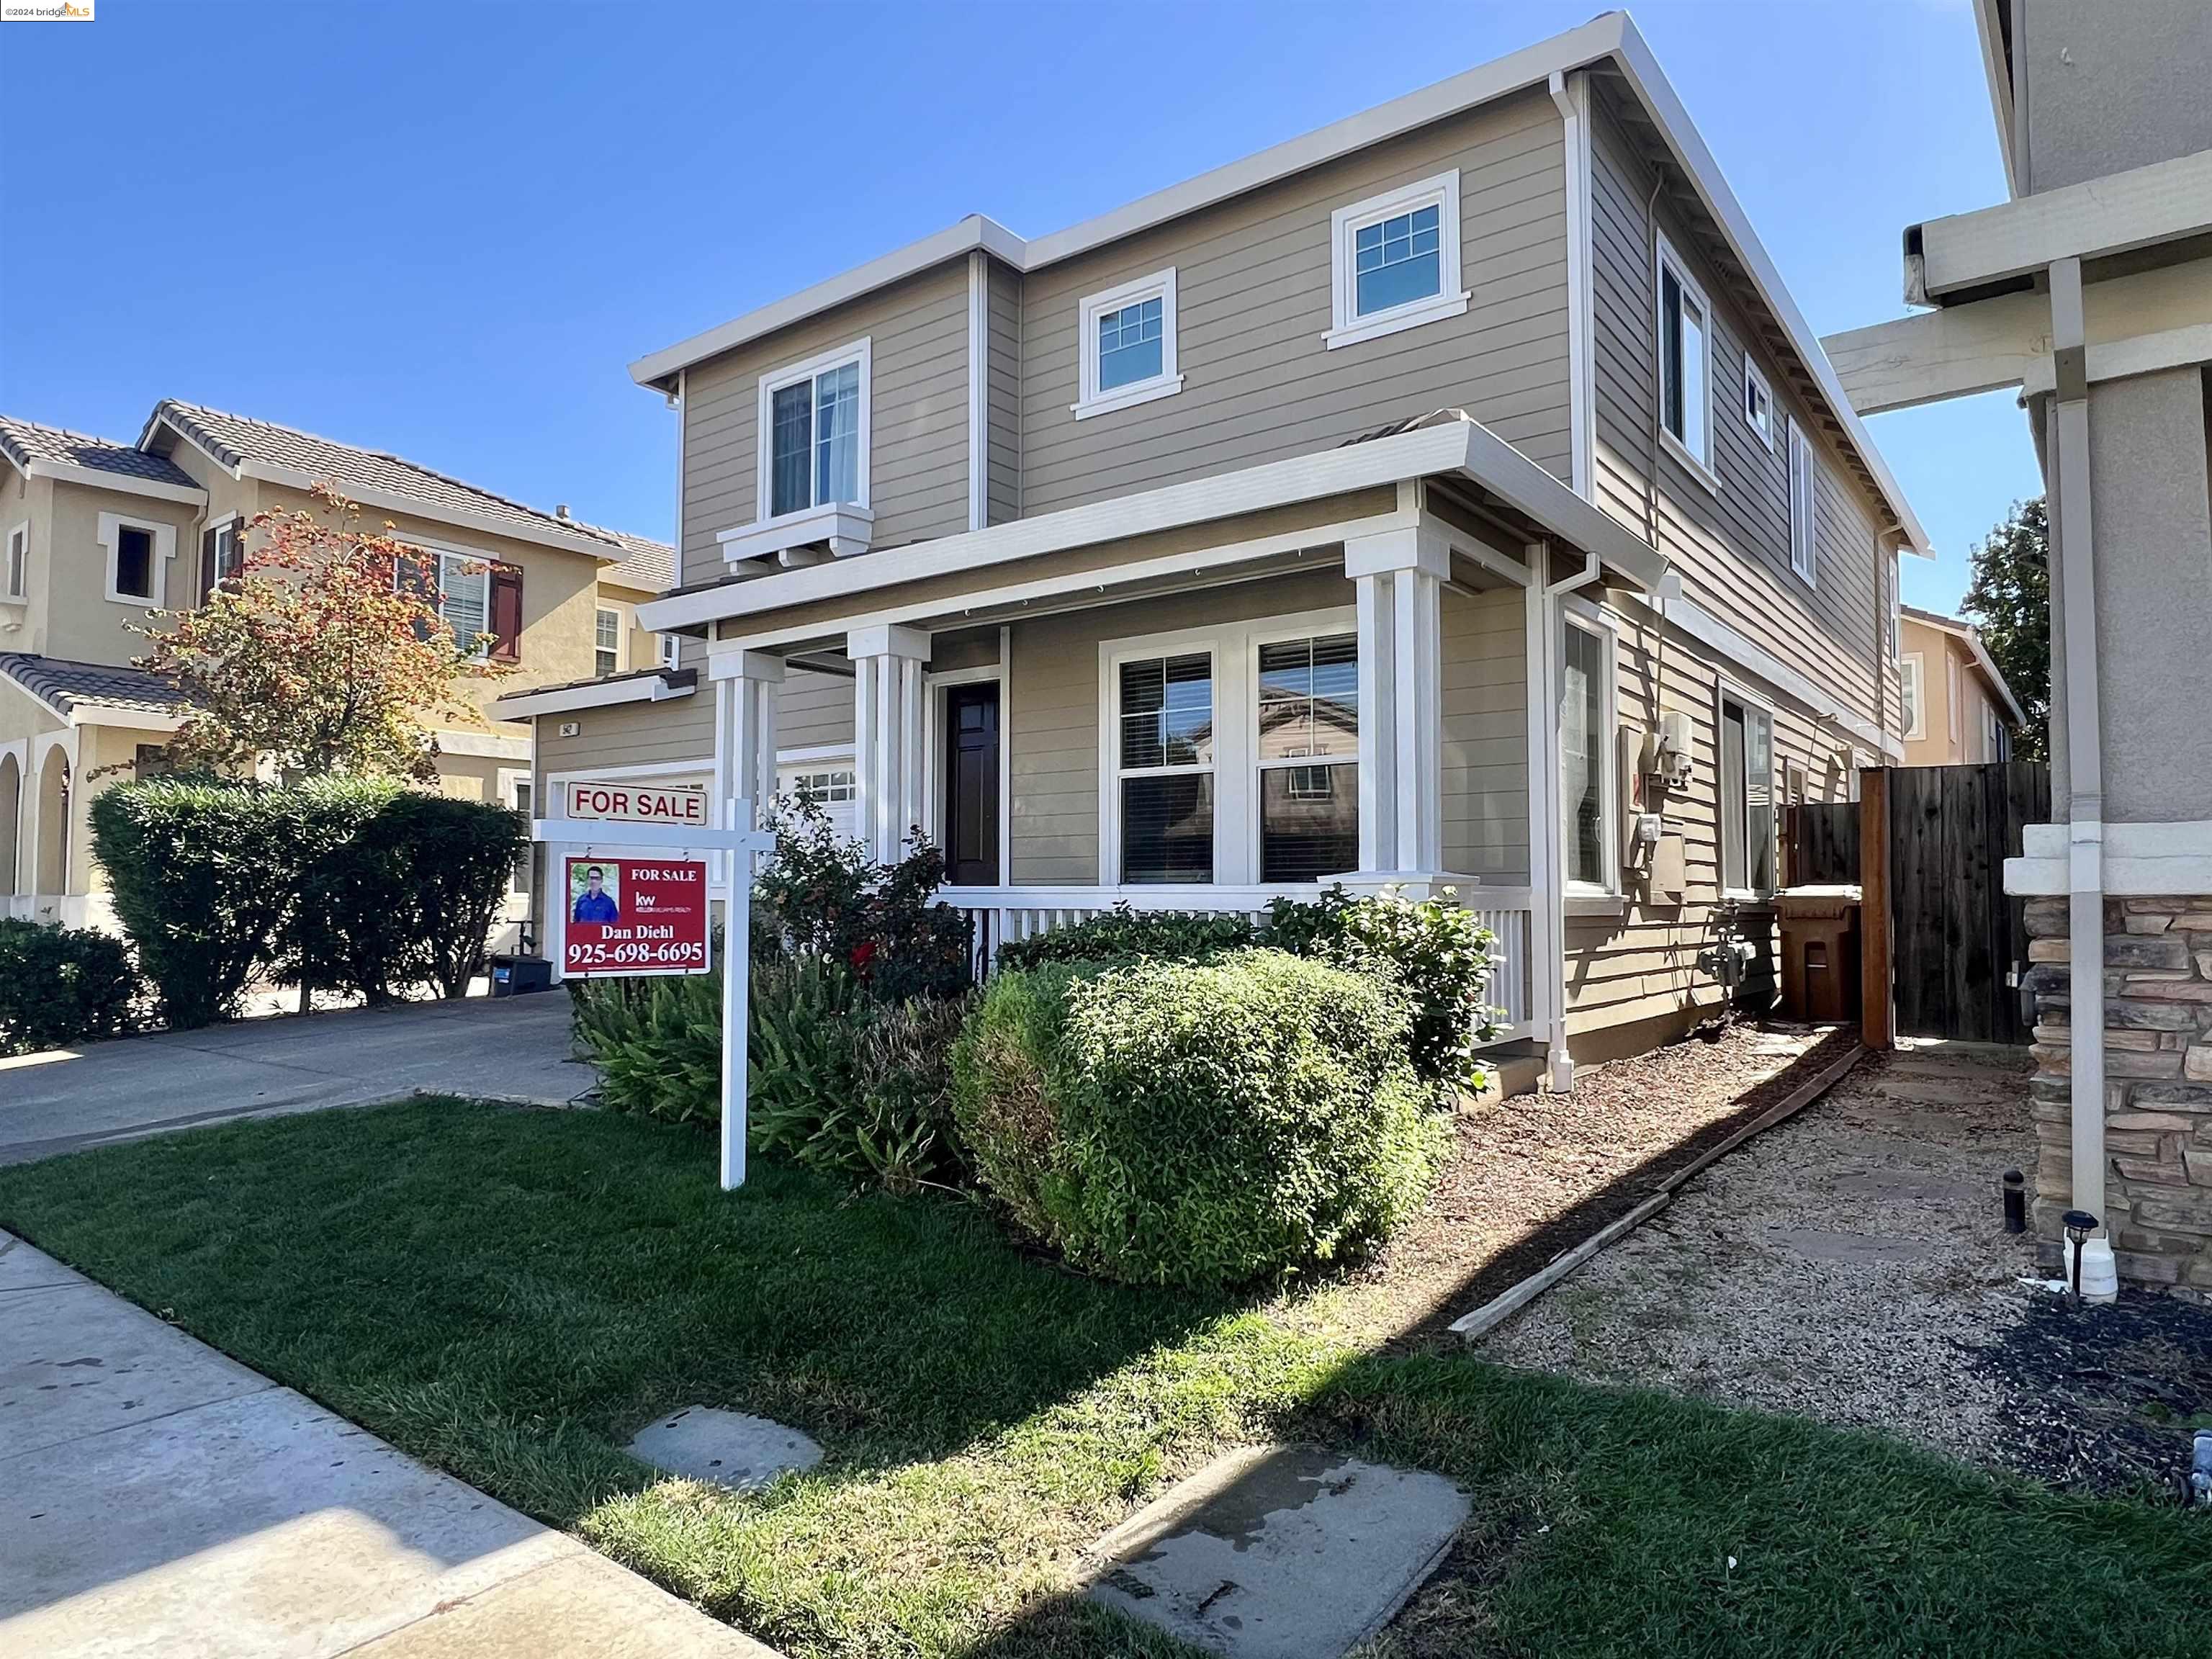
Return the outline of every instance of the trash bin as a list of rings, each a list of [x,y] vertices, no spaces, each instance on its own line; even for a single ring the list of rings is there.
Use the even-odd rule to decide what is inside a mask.
[[[1861,1011],[1860,887],[1856,884],[1802,886],[1782,890],[1774,896],[1780,939],[1783,1004],[1785,1018],[1812,1024],[1843,1024],[1857,1020]]]
[[[550,960],[541,957],[524,955],[495,955],[490,957],[490,994],[495,998],[547,990],[551,985]]]

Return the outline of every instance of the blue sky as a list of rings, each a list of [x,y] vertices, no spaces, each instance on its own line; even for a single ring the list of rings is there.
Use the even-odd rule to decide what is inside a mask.
[[[625,374],[629,360],[979,210],[1036,236],[1587,20],[1599,3],[1344,3],[756,5],[516,0],[101,0],[90,26],[10,26],[0,47],[0,94],[15,157],[0,174],[0,410],[127,440],[166,394],[382,447],[532,502],[664,538],[672,530],[674,418]],[[1905,223],[2002,200],[2004,185],[1965,1],[1654,0],[1632,10],[1814,326],[1824,333],[1900,314],[1899,235]],[[2014,498],[2040,488],[2023,418],[2008,393],[1876,419],[1873,431],[1942,554],[1907,564],[1907,601],[1949,609],[1965,587],[1966,551]]]

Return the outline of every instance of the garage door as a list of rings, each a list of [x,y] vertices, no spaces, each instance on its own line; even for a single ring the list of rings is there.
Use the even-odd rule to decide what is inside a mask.
[[[795,800],[804,787],[821,805],[834,829],[843,837],[857,836],[855,774],[850,762],[817,760],[779,766],[778,793],[787,801]]]

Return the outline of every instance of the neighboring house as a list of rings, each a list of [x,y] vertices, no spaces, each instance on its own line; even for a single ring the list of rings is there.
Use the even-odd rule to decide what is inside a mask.
[[[1731,926],[1769,940],[1779,804],[1849,797],[1859,768],[1902,754],[1893,635],[1895,556],[1925,539],[1735,200],[1634,27],[1619,13],[1047,237],[1029,240],[978,216],[648,356],[631,373],[681,409],[678,585],[640,611],[646,627],[689,635],[679,668],[502,700],[501,713],[537,719],[542,784],[611,775],[708,783],[720,799],[812,783],[884,859],[918,825],[941,843],[980,947],[1121,902],[1245,911],[1330,882],[1422,895],[1452,887],[1498,931],[1508,1036],[1548,1056],[1552,1073],[1676,1035],[1723,998],[1700,957]]]
[[[1906,299],[1931,309],[1830,342],[1856,404],[1866,413],[2003,387],[2019,387],[2049,489],[2052,655],[2052,823],[2027,828],[2024,856],[2007,861],[2007,890],[2027,896],[2038,992],[2039,1236],[2055,1252],[2062,1211],[2077,1207],[2104,1224],[2083,1255],[2086,1273],[2212,1292],[2212,496],[2208,488],[2208,432],[2212,423],[2212,9],[2197,0],[1977,0],[1990,92],[2013,200],[1906,229]],[[2103,986],[2104,1018],[2086,1018],[2069,988]]]
[[[1899,662],[1902,685],[1905,765],[1937,766],[2003,761],[2011,758],[2014,732],[2026,721],[2024,714],[1972,625],[1956,618],[1906,605],[1901,609]]]
[[[91,797],[177,726],[174,690],[130,665],[148,646],[129,626],[153,610],[191,608],[239,564],[259,532],[248,529],[257,514],[320,509],[311,491],[326,481],[422,553],[442,612],[459,633],[494,635],[489,654],[508,677],[465,684],[465,696],[479,708],[514,685],[573,679],[592,672],[602,573],[644,570],[656,546],[543,513],[398,458],[258,421],[165,399],[128,446],[0,416],[0,889],[8,911],[82,924],[108,921],[100,874],[90,855],[88,811]],[[462,798],[526,805],[532,762],[528,727],[489,718],[437,732],[440,787]],[[641,589],[609,588],[627,629]]]

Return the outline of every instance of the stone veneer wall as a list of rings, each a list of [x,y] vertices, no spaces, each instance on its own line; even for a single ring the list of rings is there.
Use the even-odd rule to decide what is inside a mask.
[[[2168,1289],[2193,1301],[2212,1303],[2212,896],[2106,898],[2105,981],[2106,1224],[2122,1279]],[[2068,968],[2068,901],[2035,897],[2025,906],[2038,1012],[2033,1051],[2039,1066],[2030,1085],[2039,1145],[2033,1227],[2044,1260],[2055,1262],[2061,1254],[2060,1216],[2070,1206],[2070,1032],[2073,1012]]]

